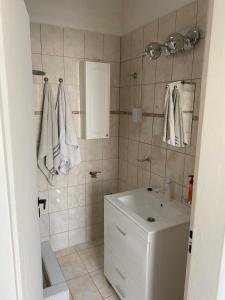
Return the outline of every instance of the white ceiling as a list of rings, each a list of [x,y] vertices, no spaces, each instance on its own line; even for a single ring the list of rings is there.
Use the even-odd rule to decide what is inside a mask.
[[[154,19],[170,12],[184,5],[193,1],[194,0],[62,0],[24,0],[26,4],[32,22],[43,23],[88,30],[121,35],[149,22]]]

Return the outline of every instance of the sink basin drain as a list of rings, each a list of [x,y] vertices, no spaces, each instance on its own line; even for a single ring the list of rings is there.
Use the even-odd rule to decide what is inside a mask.
[[[148,217],[147,220],[149,222],[155,222],[155,218],[151,217]]]

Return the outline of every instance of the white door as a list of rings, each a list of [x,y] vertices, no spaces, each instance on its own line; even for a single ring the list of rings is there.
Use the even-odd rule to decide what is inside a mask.
[[[36,174],[36,165],[35,142],[33,110],[32,87],[30,38],[29,25],[29,18],[23,0],[0,0],[0,299],[9,300],[42,300],[42,285],[40,239],[38,221]]]
[[[196,162],[194,200],[195,205],[192,210],[193,236],[192,252],[189,256],[190,262],[187,272],[185,295],[185,299],[192,300],[225,300],[224,292],[225,278],[224,264],[225,258],[224,244],[225,222],[225,94],[224,90],[225,78],[225,20],[224,16],[225,8],[225,0],[210,0],[209,11],[209,18],[206,43],[206,49],[203,74],[202,89],[197,152],[196,157]]]

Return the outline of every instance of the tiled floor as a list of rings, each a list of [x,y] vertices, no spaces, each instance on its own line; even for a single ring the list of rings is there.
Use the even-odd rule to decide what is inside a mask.
[[[103,247],[103,240],[83,244],[56,252],[56,255],[61,268],[70,290],[70,300],[99,300],[103,299],[112,300],[119,300],[115,293],[106,280],[104,276],[103,269],[103,254],[104,256]]]

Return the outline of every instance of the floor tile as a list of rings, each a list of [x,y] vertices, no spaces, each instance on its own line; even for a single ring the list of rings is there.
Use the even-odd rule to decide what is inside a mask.
[[[78,278],[73,279],[67,282],[69,288],[72,295],[75,300],[102,300],[102,298],[98,290],[95,286],[89,275],[85,275]]]
[[[114,295],[107,298],[104,299],[106,300],[120,300],[118,296],[115,294]]]
[[[106,298],[113,295],[114,293],[113,289],[111,288],[106,279],[103,272],[103,269],[99,269],[99,270],[92,272],[89,274],[91,277],[94,283],[100,292],[103,298]]]
[[[82,253],[82,251],[87,249],[95,247],[101,245],[103,245],[103,240],[101,239],[99,240],[97,240],[88,242],[81,244],[75,246],[74,248],[78,253]]]
[[[74,253],[69,255],[61,257],[58,260],[59,263],[65,278],[67,280],[87,274],[87,271],[84,265],[79,257],[77,253]]]
[[[63,257],[64,256],[69,255],[75,252],[76,250],[75,251],[74,247],[68,247],[70,248],[66,248],[55,252],[57,258]]]
[[[94,271],[103,267],[104,259],[102,253],[102,246],[97,246],[99,247],[96,247],[84,250],[82,252],[80,255],[80,257],[86,268],[87,268],[88,272],[90,272]]]

